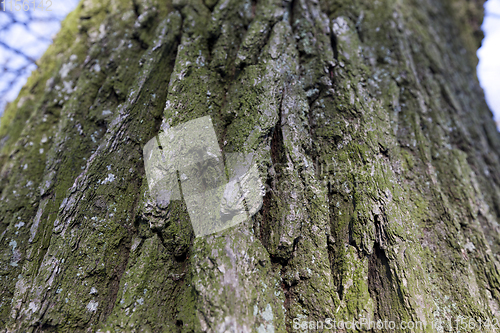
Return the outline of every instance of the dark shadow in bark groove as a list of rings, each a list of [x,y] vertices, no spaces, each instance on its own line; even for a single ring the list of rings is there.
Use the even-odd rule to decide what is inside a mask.
[[[130,238],[126,239],[124,244],[123,240],[120,245],[120,251],[123,255],[123,259],[113,268],[113,276],[110,280],[108,284],[108,289],[109,293],[108,304],[104,311],[101,314],[101,320],[104,321],[111,313],[115,305],[119,289],[120,283],[121,278],[127,267],[129,259],[131,244],[131,239]]]
[[[278,223],[275,214],[279,206],[278,203],[279,198],[275,192],[277,190],[273,185],[272,178],[269,176],[266,181],[267,189],[269,189],[263,199],[262,214],[262,219],[260,227],[260,240],[269,253],[275,252],[270,248],[272,240],[269,238],[272,230],[277,231],[273,223]],[[276,169],[284,165],[286,161],[281,124],[282,115],[281,114],[281,107],[282,99],[281,101],[279,111],[279,116],[276,124],[272,131],[271,148],[271,153],[272,167]],[[277,178],[276,176],[275,183],[279,182],[280,178],[281,170],[276,170]]]
[[[352,216],[354,209],[354,202],[345,202],[344,198],[340,197],[340,194],[332,185],[329,181],[327,196],[328,201],[330,226],[331,232],[329,245],[329,257],[332,276],[333,281],[340,299],[342,300],[344,295],[344,281],[346,258],[346,248],[347,244],[354,245],[354,242],[352,238],[352,232],[353,222],[352,217],[347,223],[338,220],[338,213],[340,210],[334,203],[337,199],[345,204],[344,208],[348,208]]]
[[[375,305],[374,320],[387,320],[397,322],[402,318],[406,317],[404,306],[403,296],[393,275],[390,268],[389,261],[385,253],[385,250],[381,248],[379,244],[375,243],[372,255],[369,257],[368,270],[368,287],[371,298],[374,300]]]

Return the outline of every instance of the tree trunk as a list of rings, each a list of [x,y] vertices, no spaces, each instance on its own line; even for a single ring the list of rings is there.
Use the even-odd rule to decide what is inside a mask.
[[[324,324],[363,318],[374,321],[417,322],[408,332],[458,331],[457,322],[462,331],[493,332],[493,327],[471,328],[470,321],[495,324],[500,315],[500,138],[475,76],[476,51],[481,42],[482,0],[190,0],[158,1],[84,0],[64,22],[62,29],[15,102],[8,105],[0,126],[0,328],[7,332],[281,332]],[[150,195],[144,167],[143,146],[165,128],[210,115],[223,152],[254,153],[266,191],[260,211],[250,221],[208,236],[195,237],[184,201],[173,201],[163,210]],[[357,325],[356,331],[371,331],[370,327]],[[385,326],[380,331],[403,331]]]

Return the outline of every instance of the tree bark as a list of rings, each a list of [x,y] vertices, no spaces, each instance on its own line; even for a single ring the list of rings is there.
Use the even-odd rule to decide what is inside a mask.
[[[423,322],[411,332],[458,331],[456,318],[495,323],[500,317],[500,138],[475,75],[476,51],[481,42],[482,0],[183,0],[165,1],[83,0],[69,18],[14,103],[9,104],[0,124],[0,326],[3,332],[278,332],[297,330],[297,323],[357,319]],[[248,222],[209,236],[195,237],[184,202],[173,201],[163,210],[150,196],[144,168],[143,146],[160,131],[209,114],[224,153],[254,153],[266,191],[261,210]],[[493,327],[472,328],[462,325],[462,331],[493,332]],[[355,331],[370,331],[365,325]]]

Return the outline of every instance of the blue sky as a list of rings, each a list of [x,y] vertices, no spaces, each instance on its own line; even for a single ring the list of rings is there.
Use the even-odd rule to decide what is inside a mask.
[[[7,5],[6,12],[3,11],[3,4],[0,8],[0,43],[4,43],[36,60],[40,58],[50,44],[54,36],[60,29],[60,21],[67,16],[68,13],[76,7],[78,0],[66,0],[62,1],[52,1],[51,12],[38,10],[30,10],[33,19],[29,19],[26,12],[20,11],[9,11],[11,5]],[[9,85],[12,79],[16,79],[12,88],[4,94],[0,95],[0,116],[3,112],[5,102],[14,100],[25,83],[30,74],[36,67],[30,60],[0,46],[0,66],[5,66],[11,69],[17,69],[24,68],[23,72],[21,76],[13,73],[0,72],[0,92],[3,92],[5,87]],[[12,24],[12,17],[20,23]],[[2,29],[5,25],[8,29]]]
[[[500,130],[500,0],[488,0],[485,6],[485,18],[482,26],[485,36],[482,46],[478,51],[479,63],[477,72],[480,83],[485,92],[487,102],[494,115],[497,126]],[[47,17],[56,15],[58,19],[64,18],[77,4],[79,0],[66,0],[62,1],[53,1],[52,13],[38,11],[32,12],[41,22],[33,22],[28,25],[29,30],[22,24],[11,24],[9,29],[0,32],[0,41],[24,52],[34,59],[38,59],[45,51],[53,37],[60,28],[60,22],[43,22]],[[36,67],[26,59],[12,52],[0,47],[0,66],[6,63],[9,68],[21,68],[25,67],[24,74],[16,80],[12,89],[0,97],[0,115],[2,114],[5,102],[14,100],[30,73]],[[0,92],[14,78],[14,74],[0,73]],[[8,16],[0,11],[0,27],[9,22]],[[28,19],[22,11],[15,12],[17,20],[22,21]]]
[[[485,5],[485,10],[486,14],[483,23],[482,28],[485,34],[485,38],[483,41],[482,46],[477,53],[480,61],[477,70],[478,77],[481,85],[485,93],[486,99],[494,115],[498,127],[500,130],[500,0],[489,0]]]

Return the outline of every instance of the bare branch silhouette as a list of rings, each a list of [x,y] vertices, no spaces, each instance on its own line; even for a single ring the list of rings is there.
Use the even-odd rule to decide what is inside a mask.
[[[38,10],[34,11],[30,10],[26,11],[12,11],[8,10],[0,10],[0,117],[2,114],[5,106],[9,100],[11,100],[19,88],[20,82],[26,78],[33,69],[37,66],[36,62],[38,58],[52,41],[51,37],[54,32],[54,23],[58,23],[63,20],[67,12],[59,11],[43,12]],[[13,38],[13,33],[18,34],[22,34],[22,38]],[[79,0],[72,0],[67,2],[75,5]],[[46,30],[41,27],[51,27]]]

